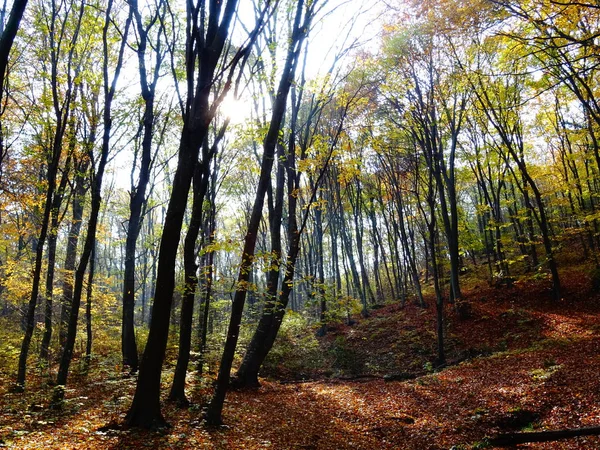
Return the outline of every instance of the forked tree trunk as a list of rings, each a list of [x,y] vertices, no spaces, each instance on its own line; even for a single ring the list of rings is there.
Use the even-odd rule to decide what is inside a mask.
[[[196,263],[196,245],[203,220],[203,210],[204,200],[208,187],[211,161],[216,150],[217,141],[209,152],[206,148],[208,143],[204,143],[203,162],[197,165],[193,180],[193,198],[192,213],[184,244],[184,269],[185,285],[181,308],[180,332],[179,337],[179,350],[175,372],[168,400],[175,401],[180,406],[186,406],[189,402],[185,394],[185,382],[190,356],[194,303],[198,282],[198,267]]]
[[[139,376],[133,401],[126,418],[127,425],[149,428],[161,427],[166,425],[160,406],[160,382],[162,367],[166,349],[175,281],[175,265],[181,230],[190,187],[200,148],[205,138],[214,113],[209,106],[213,76],[220,59],[238,3],[238,0],[228,0],[224,2],[211,2],[210,15],[204,0],[198,3],[188,2],[187,18],[188,32],[186,47],[186,64],[188,91],[178,155],[178,161],[161,237],[154,299],[148,340],[141,362]],[[207,19],[207,29],[203,20]],[[197,23],[200,17],[203,23]],[[219,106],[217,101],[213,107]]]

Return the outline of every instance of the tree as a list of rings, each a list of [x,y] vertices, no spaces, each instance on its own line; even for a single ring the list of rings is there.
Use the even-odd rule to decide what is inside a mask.
[[[188,195],[200,148],[206,137],[209,126],[220,103],[228,92],[237,66],[241,62],[249,47],[245,47],[236,52],[232,58],[222,65],[230,70],[221,92],[214,96],[215,101],[210,105],[211,90],[216,76],[222,76],[217,72],[237,7],[237,0],[229,0],[224,3],[200,0],[196,3],[187,3],[186,16],[186,44],[185,63],[187,90],[185,104],[181,104],[183,126],[179,147],[177,167],[164,223],[160,246],[155,293],[149,334],[141,365],[133,402],[126,419],[129,425],[149,428],[160,427],[166,424],[160,410],[160,377],[166,348],[175,278],[174,270],[180,233]],[[249,39],[251,44],[262,24],[264,16],[271,6],[268,1]]]
[[[2,33],[0,37],[0,103],[4,92],[4,84],[10,51],[14,41],[27,5],[28,0],[14,0],[8,20],[3,26]]]
[[[73,295],[65,343],[62,353],[57,378],[57,386],[54,393],[53,404],[59,406],[64,398],[64,389],[66,384],[73,353],[77,330],[79,312],[83,291],[84,280],[88,264],[95,247],[96,236],[101,200],[102,183],[109,154],[112,125],[112,104],[123,63],[123,58],[128,34],[132,19],[131,13],[127,16],[113,69],[112,79],[110,75],[110,55],[108,45],[110,28],[114,23],[112,14],[113,0],[109,0],[105,13],[102,31],[103,59],[103,88],[104,92],[103,119],[104,124],[100,156],[94,173],[91,189],[91,205],[87,228],[87,232],[79,263],[75,272]],[[94,161],[93,154],[89,158]]]
[[[214,394],[207,409],[206,420],[211,425],[219,425],[223,422],[221,415],[226,393],[229,383],[231,368],[239,334],[239,329],[246,296],[248,279],[256,245],[257,233],[262,216],[264,200],[269,184],[281,127],[286,107],[288,94],[293,82],[303,42],[309,30],[318,5],[316,0],[305,5],[304,0],[299,0],[296,9],[290,36],[285,65],[282,72],[274,103],[268,131],[263,144],[263,153],[259,180],[246,235],[244,241],[235,294],[233,301],[227,335]]]
[[[487,118],[501,140],[506,153],[504,157],[506,161],[510,158],[517,168],[521,181],[516,175],[513,168],[513,176],[524,198],[526,207],[531,213],[540,229],[548,266],[551,273],[553,285],[553,298],[558,301],[561,297],[560,279],[552,246],[547,209],[540,189],[530,173],[525,158],[524,128],[522,116],[519,111],[523,104],[522,93],[524,87],[518,60],[508,59],[507,67],[510,71],[510,75],[500,78],[491,73],[497,83],[484,82],[481,75],[473,77],[473,88],[478,101]],[[533,193],[535,205],[529,200],[529,189]]]
[[[66,132],[72,104],[76,95],[74,80],[78,72],[78,66],[74,59],[76,46],[85,9],[83,2],[73,14],[74,18],[70,16],[68,11],[64,17],[58,17],[56,0],[52,0],[49,6],[51,11],[40,10],[40,14],[47,14],[49,26],[47,30],[49,40],[48,45],[50,52],[50,70],[51,76],[50,85],[53,109],[56,122],[51,147],[49,151],[46,177],[47,183],[44,206],[37,244],[31,294],[27,310],[25,335],[22,343],[15,389],[19,391],[23,391],[25,384],[27,358],[34,328],[35,313],[38,297],[41,277],[43,252],[48,234],[53,204],[55,207],[56,179],[62,152],[63,138]],[[67,81],[63,97],[59,91],[59,60],[62,56],[61,49],[66,46],[66,67]]]
[[[125,264],[123,288],[123,308],[122,341],[123,367],[128,366],[132,372],[136,372],[138,368],[138,354],[135,336],[134,319],[135,293],[135,271],[136,245],[141,228],[145,208],[147,201],[146,193],[153,161],[152,152],[153,137],[155,133],[155,102],[156,88],[161,72],[161,68],[165,55],[162,40],[164,34],[164,23],[166,12],[166,5],[164,1],[159,2],[152,14],[152,19],[145,25],[136,0],[132,0],[129,4],[133,16],[138,39],[137,48],[139,78],[144,109],[141,127],[142,139],[139,172],[135,183],[134,176],[135,163],[132,167],[129,208],[130,212],[127,224],[127,235],[125,247]],[[152,49],[154,58],[153,67],[148,71],[146,58],[148,46]],[[158,23],[159,29],[155,37],[156,42],[150,42],[150,33]],[[136,153],[134,161],[138,160]]]

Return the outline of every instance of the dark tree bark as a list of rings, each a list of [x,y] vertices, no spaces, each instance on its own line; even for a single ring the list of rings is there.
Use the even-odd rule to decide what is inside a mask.
[[[222,409],[228,387],[233,358],[239,334],[239,329],[246,297],[248,276],[253,260],[259,226],[261,221],[265,195],[270,184],[270,178],[280,131],[286,107],[288,95],[293,81],[303,41],[309,29],[317,1],[308,4],[305,11],[304,0],[299,0],[297,4],[294,22],[291,31],[290,41],[285,64],[282,73],[273,107],[269,128],[263,144],[263,154],[259,181],[246,236],[244,242],[236,290],[232,305],[231,315],[224,349],[214,394],[208,407],[206,415],[207,424],[219,426],[222,422]]]
[[[138,368],[138,355],[135,334],[134,314],[135,306],[135,268],[136,246],[141,228],[146,201],[146,192],[149,181],[152,161],[152,139],[154,131],[155,114],[154,110],[155,90],[158,80],[163,59],[161,47],[161,40],[162,28],[157,35],[157,42],[154,46],[155,56],[154,66],[150,78],[146,66],[146,54],[149,42],[148,35],[151,29],[157,22],[161,24],[164,13],[164,2],[160,2],[157,6],[155,14],[160,15],[161,19],[151,21],[147,25],[143,23],[138,6],[137,0],[133,0],[128,3],[135,22],[138,39],[138,46],[137,50],[141,91],[144,107],[142,126],[141,158],[137,183],[133,182],[133,167],[131,176],[132,180],[129,207],[130,212],[127,227],[125,249],[123,291],[122,344],[123,367],[128,366],[132,372],[136,372]]]
[[[112,21],[112,12],[113,0],[109,0],[106,10],[102,36],[103,44],[103,58],[104,103],[103,116],[104,127],[100,157],[96,166],[91,188],[91,203],[90,216],[88,222],[86,238],[80,260],[76,270],[72,303],[69,319],[66,339],[62,354],[57,377],[57,385],[53,398],[53,405],[60,406],[64,397],[64,389],[66,385],[76,337],[79,313],[83,291],[84,279],[87,268],[96,240],[96,233],[101,203],[101,193],[103,177],[108,158],[112,123],[112,116],[111,109],[118,80],[122,66],[125,47],[131,21],[131,14],[127,17],[112,80],[109,79],[108,31]],[[89,158],[93,160],[92,154]]]
[[[87,190],[86,181],[86,174],[89,164],[89,159],[85,156],[76,166],[76,172],[73,191],[72,206],[72,214],[68,233],[64,269],[65,274],[63,280],[60,317],[59,330],[59,339],[60,347],[63,348],[66,338],[68,323],[68,319],[70,315],[73,293],[73,284],[74,272],[76,265],[77,250],[83,217],[84,203],[84,197]],[[85,145],[88,149],[93,148],[96,137],[96,128],[92,126],[90,136]]]
[[[28,304],[25,322],[25,335],[21,346],[15,390],[24,391],[25,382],[27,358],[35,324],[35,312],[41,277],[43,251],[48,232],[56,188],[56,179],[62,152],[62,145],[67,126],[67,122],[74,97],[74,75],[72,71],[72,65],[74,53],[72,48],[67,55],[68,64],[66,90],[63,101],[61,101],[59,91],[58,59],[60,55],[60,47],[61,41],[56,42],[55,32],[61,36],[63,31],[58,23],[58,17],[53,12],[49,22],[49,42],[51,57],[51,83],[53,106],[56,122],[52,144],[48,158],[46,198],[41,222],[41,226],[37,243],[33,275],[31,296]],[[71,40],[71,45],[77,41],[84,8],[83,2],[79,9],[75,32]],[[7,57],[10,47],[6,51]],[[66,26],[64,21],[62,27]]]
[[[92,331],[92,308],[93,282],[95,273],[96,253],[96,244],[94,244],[91,251],[86,292],[86,307],[85,311],[86,329],[86,342],[85,365],[86,371],[91,363],[92,353],[93,336]]]
[[[325,336],[327,329],[327,301],[325,289],[324,259],[323,250],[323,222],[322,218],[323,214],[322,207],[322,203],[317,202],[314,213],[315,219],[314,229],[316,245],[317,271],[317,287],[319,294],[320,309],[319,314],[320,328],[318,334],[321,336]],[[317,189],[313,182],[311,190],[314,191]]]
[[[185,382],[190,356],[194,302],[198,284],[198,267],[196,263],[197,252],[196,245],[201,227],[204,222],[203,218],[204,214],[203,207],[211,176],[210,168],[219,144],[223,137],[228,126],[228,121],[226,121],[211,147],[208,149],[208,142],[203,143],[202,160],[196,167],[193,179],[193,199],[192,212],[184,244],[184,269],[185,285],[181,308],[180,332],[179,337],[179,352],[173,381],[168,400],[175,401],[180,406],[186,406],[189,402],[185,395]]]
[[[200,310],[199,327],[199,342],[198,351],[199,355],[196,367],[198,376],[202,376],[205,357],[207,341],[207,336],[209,329],[210,305],[211,305],[214,263],[214,256],[215,252],[212,249],[204,254],[204,265],[201,278],[202,284],[202,293],[203,299]],[[216,219],[216,201],[217,179],[220,163],[220,158],[217,158],[213,172],[212,170],[209,196],[210,200],[210,205],[203,238],[205,243],[211,246],[215,241]]]
[[[502,103],[495,102],[500,96],[491,94],[488,87],[482,85],[482,81],[478,80],[479,85],[474,87],[477,98],[488,119],[498,134],[504,146],[507,154],[503,157],[508,165],[509,158],[516,164],[519,176],[514,173],[513,168],[509,166],[518,187],[524,197],[528,211],[530,211],[540,229],[548,266],[551,274],[553,286],[553,298],[557,301],[561,299],[561,286],[560,279],[552,245],[550,229],[544,200],[537,184],[530,174],[524,159],[524,149],[522,125],[520,117],[507,115],[505,110],[510,109],[514,113],[521,103],[519,82],[515,80],[514,96],[504,98]],[[536,203],[535,208],[530,200],[528,190],[531,189]],[[516,123],[507,123],[512,116]],[[518,183],[520,177],[522,184]]]
[[[207,134],[209,125],[220,102],[229,89],[232,73],[224,89],[211,107],[209,103],[215,72],[223,51],[237,6],[237,0],[222,2],[211,1],[209,10],[205,1],[201,0],[197,4],[187,2],[186,76],[187,86],[186,104],[182,106],[184,122],[179,148],[178,162],[166,215],[160,244],[155,293],[148,339],[141,363],[139,376],[133,401],[126,419],[128,425],[149,428],[161,427],[167,425],[160,408],[160,379],[166,348],[175,281],[174,271],[184,214],[186,208],[188,195],[200,148]],[[231,65],[233,71],[244,54],[238,52]]]
[[[427,227],[427,243],[430,253],[432,273],[436,298],[436,321],[437,353],[436,366],[443,366],[446,362],[444,343],[444,300],[440,284],[440,276],[438,266],[436,243],[437,239],[436,194],[437,183],[434,179],[434,175],[431,170],[427,170],[427,180],[425,184],[427,191],[425,194],[429,212],[425,211],[419,199],[417,203]],[[425,157],[431,158],[431,155]]]
[[[296,168],[295,154],[292,136],[290,136],[290,150],[286,159],[286,166],[288,178],[288,224],[287,237],[289,244],[289,249],[284,267],[284,275],[279,295],[272,304],[269,309],[263,312],[240,367],[237,372],[234,384],[238,387],[244,387],[257,386],[259,370],[269,352],[272,348],[284,317],[293,287],[296,264],[301,245],[301,241],[311,209],[314,205],[322,180],[328,172],[329,164],[343,127],[344,121],[349,109],[353,103],[353,97],[351,97],[347,104],[342,108],[337,129],[332,133],[330,147],[322,168],[311,189],[310,197],[300,226],[298,227],[296,216],[297,212],[297,192],[300,185],[300,174]],[[306,157],[306,150],[309,145],[309,140],[305,139],[302,146],[302,158]]]
[[[369,279],[365,262],[363,241],[364,233],[363,216],[364,208],[363,206],[364,200],[363,196],[362,181],[357,177],[355,181],[356,189],[349,188],[346,192],[350,193],[349,198],[353,211],[353,218],[355,233],[356,248],[358,255],[358,261],[360,269],[361,289],[365,304],[373,304],[375,300]]]
[[[0,102],[1,102],[4,90],[4,80],[6,75],[6,71],[8,63],[9,54],[11,49],[27,4],[29,0],[14,0],[9,17],[9,18],[0,37]]]
[[[64,197],[71,164],[71,156],[75,142],[74,138],[72,138],[67,159],[56,194],[54,196],[51,209],[51,216],[47,249],[47,266],[45,294],[44,330],[40,352],[40,360],[48,362],[49,348],[52,332],[53,291],[54,287],[54,282],[56,255],[57,238],[58,228],[60,220],[60,210]]]

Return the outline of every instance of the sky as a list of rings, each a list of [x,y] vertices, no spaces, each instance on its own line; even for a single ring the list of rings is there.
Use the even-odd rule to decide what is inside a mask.
[[[383,4],[376,2],[369,2],[361,0],[321,0],[322,8],[318,17],[313,23],[313,28],[308,37],[308,55],[306,63],[306,79],[315,79],[327,73],[336,55],[343,49],[353,44],[356,48],[373,48],[377,42],[377,36],[381,29],[381,16],[385,9]],[[232,124],[242,124],[251,115],[252,105],[248,98],[244,99],[245,93],[236,101],[232,95],[228,96],[220,109],[231,118]],[[131,152],[126,149],[116,157],[113,171],[115,187],[128,190],[130,186],[129,175],[131,164]],[[132,60],[133,66],[123,73],[122,85],[127,85],[127,92],[138,92],[139,84],[135,58]],[[239,18],[254,17],[251,0],[240,0]],[[285,45],[279,45],[278,57],[283,59],[285,55]],[[170,76],[167,75],[161,82],[171,86]],[[246,35],[245,31],[238,29],[239,36]],[[347,58],[351,58],[351,52]]]

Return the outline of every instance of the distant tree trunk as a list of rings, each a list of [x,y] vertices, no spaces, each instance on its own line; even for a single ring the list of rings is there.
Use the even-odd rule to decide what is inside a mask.
[[[320,312],[319,319],[321,326],[319,331],[319,335],[324,336],[327,330],[327,301],[324,284],[325,285],[323,245],[323,234],[322,211],[322,203],[318,201],[315,210],[315,232],[316,248],[317,268],[317,286],[319,294],[320,306]],[[316,189],[316,187],[312,187],[312,191]]]
[[[482,84],[481,78],[478,85],[474,90],[486,116],[498,134],[507,152],[504,156],[506,164],[510,158],[517,166],[519,176],[509,167],[525,201],[528,214],[532,214],[540,229],[548,266],[550,270],[553,284],[553,298],[557,301],[561,299],[561,284],[552,246],[551,236],[545,204],[539,188],[529,172],[524,157],[523,125],[518,114],[514,119],[514,123],[507,122],[510,117],[505,114],[499,114],[495,100]],[[508,109],[513,110],[520,108],[522,104],[521,93],[521,79],[515,79],[513,87],[514,96],[504,95],[501,100],[509,104],[500,104],[500,110]],[[536,204],[535,209],[529,198],[529,188],[533,193]],[[536,253],[532,255],[537,258]],[[532,224],[528,227],[532,228]]]
[[[44,330],[40,352],[40,360],[48,362],[49,347],[52,334],[53,289],[54,287],[54,279],[56,256],[57,237],[59,221],[60,211],[67,183],[67,179],[69,175],[72,147],[70,150],[56,194],[54,196],[51,209],[51,221],[48,238],[47,265],[45,295],[46,299],[44,317]]]
[[[436,366],[443,366],[446,362],[444,343],[444,301],[440,286],[438,265],[435,246],[436,246],[436,227],[435,208],[434,204],[429,206],[432,211],[429,222],[429,242],[432,261],[432,274],[434,282],[434,286],[436,297],[436,324],[437,346],[437,351],[438,355],[436,361]]]
[[[67,56],[69,69],[67,74],[66,91],[64,95],[64,100],[60,100],[59,89],[58,62],[60,47],[55,41],[54,31],[55,33],[58,18],[53,14],[49,21],[49,32],[51,59],[51,87],[56,123],[48,163],[46,176],[47,180],[46,197],[36,249],[36,254],[33,273],[32,290],[25,319],[25,334],[21,347],[15,391],[24,391],[25,382],[27,358],[35,324],[35,312],[41,275],[43,251],[47,236],[56,187],[56,179],[62,151],[62,145],[74,95],[73,73],[70,68],[74,53],[72,49]],[[0,43],[0,70],[3,62],[1,58],[7,58],[12,42],[3,42],[9,25],[8,23]],[[13,9],[9,22],[13,17],[13,11],[18,22],[10,24],[13,39],[26,3],[18,2],[23,9]],[[83,2],[77,12],[78,19],[74,35],[71,42],[76,42],[84,9]],[[3,69],[0,76],[5,77]]]
[[[357,177],[356,182],[355,202],[352,202],[352,195],[350,197],[353,208],[353,218],[355,231],[356,245],[358,256],[358,260],[361,271],[360,275],[361,279],[362,291],[365,298],[365,304],[368,303],[373,304],[375,300],[369,279],[368,272],[365,263],[363,239],[364,235],[363,214],[363,194],[361,181]]]
[[[363,317],[369,317],[369,310],[367,301],[367,297],[361,285],[360,278],[356,264],[353,249],[351,237],[343,215],[343,209],[342,209],[340,218],[338,218],[340,226],[340,234],[342,238],[342,247],[347,259],[354,288],[360,299],[362,305],[362,309],[361,313]]]
[[[86,158],[78,164],[74,184],[72,204],[72,216],[68,233],[64,269],[63,290],[62,294],[59,333],[59,340],[61,349],[63,348],[66,338],[68,323],[68,318],[70,314],[73,294],[73,280],[76,261],[77,250],[83,217],[84,203],[84,196],[87,189],[85,185],[86,174],[89,163],[89,159]],[[96,130],[92,129],[90,138],[87,145],[93,148]]]
[[[207,343],[207,336],[209,325],[209,318],[212,290],[214,266],[214,251],[212,249],[205,254],[205,262],[202,279],[203,287],[203,301],[201,305],[201,311],[199,323],[199,357],[197,363],[197,372],[198,376],[202,375]],[[205,233],[204,240],[210,245],[214,243],[215,237],[214,235],[216,227],[216,176],[218,168],[218,163],[212,173],[210,196],[210,210],[207,219],[207,225],[205,228]]]
[[[90,257],[90,265],[88,273],[88,278],[86,292],[86,309],[85,313],[86,325],[86,349],[85,360],[86,368],[88,368],[90,363],[91,363],[93,338],[92,329],[92,305],[93,283],[95,272],[96,245],[94,242]]]
[[[391,279],[388,265],[386,263],[386,273],[391,286],[392,296],[396,299],[396,293],[401,292],[401,284],[397,274],[396,265],[399,260],[398,253],[396,235],[393,231],[393,227],[391,227],[386,213],[386,209],[382,199],[380,202],[380,209],[384,224],[390,253],[390,261],[393,280]]]
[[[383,289],[380,270],[380,248],[385,262],[385,254],[382,247],[380,247],[380,241],[377,226],[377,221],[374,204],[374,199],[370,199],[367,212],[370,220],[371,226],[370,232],[371,236],[371,242],[373,246],[374,254],[374,263],[373,267],[376,289],[376,302],[380,304],[383,299]]]
[[[420,306],[425,308],[425,301],[422,292],[421,283],[419,278],[419,274],[416,262],[416,255],[411,251],[414,246],[409,240],[408,234],[406,230],[406,222],[404,210],[404,201],[402,193],[402,187],[399,187],[396,195],[396,207],[398,214],[399,229],[403,248],[405,249],[406,257],[413,285],[415,289]]]
[[[437,353],[436,366],[440,366],[446,363],[444,344],[444,300],[440,285],[440,276],[438,266],[436,245],[437,229],[435,190],[435,185],[431,171],[428,176],[426,202],[429,210],[429,214],[425,211],[420,202],[417,203],[423,217],[426,223],[427,231],[427,243],[429,250],[431,261],[431,267],[435,293],[436,297],[436,324],[437,346]]]
[[[331,254],[332,272],[334,277],[335,285],[334,298],[338,298],[338,296],[342,295],[342,283],[339,264],[339,251],[338,244],[339,228],[336,221],[334,212],[332,210],[333,206],[330,198],[329,203],[331,207],[327,209],[331,241]]]
[[[41,275],[43,251],[48,229],[53,195],[55,187],[55,180],[58,162],[58,157],[55,157],[48,169],[48,186],[46,194],[46,199],[41,228],[39,234],[36,251],[35,265],[33,275],[32,290],[25,318],[25,335],[22,343],[18,366],[18,373],[14,390],[21,393],[25,387],[25,381],[28,352],[33,334],[35,322],[35,310],[39,293],[39,287]],[[60,152],[60,149],[55,150]]]

